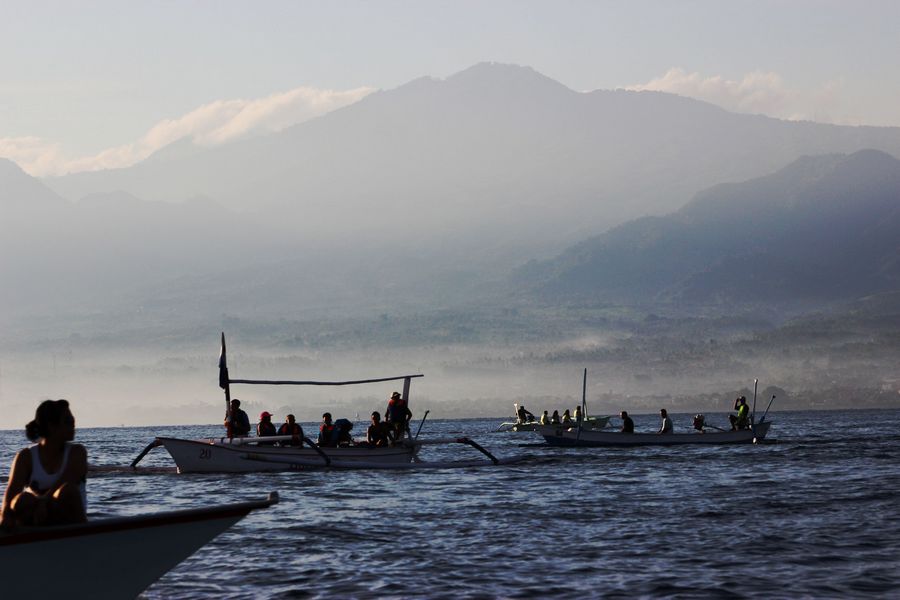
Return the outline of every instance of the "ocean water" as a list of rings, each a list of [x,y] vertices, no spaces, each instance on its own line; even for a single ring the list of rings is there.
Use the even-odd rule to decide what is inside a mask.
[[[274,489],[281,494],[281,504],[251,514],[147,589],[143,598],[405,598],[656,597],[797,598],[900,597],[900,411],[770,412],[772,441],[759,445],[615,449],[547,448],[535,434],[495,433],[499,420],[428,421],[422,437],[470,436],[500,457],[523,456],[526,460],[511,466],[419,471],[327,471],[229,475],[175,474],[165,449],[155,449],[142,463],[149,470],[138,473],[108,467],[125,466],[156,435],[195,437],[221,435],[220,427],[111,428],[78,430],[78,440],[87,446],[91,463],[105,468],[88,479],[90,519],[261,498]],[[22,432],[0,431],[0,460],[6,476],[13,451],[26,445]],[[463,446],[423,448],[423,459],[477,458],[475,450]],[[635,421],[638,430],[655,429],[656,417],[638,415]],[[690,429],[690,415],[674,415],[676,429]],[[724,414],[710,420],[724,425]]]

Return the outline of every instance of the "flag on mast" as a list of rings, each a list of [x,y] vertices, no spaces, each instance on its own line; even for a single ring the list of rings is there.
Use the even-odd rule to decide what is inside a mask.
[[[229,384],[229,376],[226,358],[226,347],[224,335],[222,331],[221,340],[221,349],[219,361],[219,386],[223,389],[227,389]]]

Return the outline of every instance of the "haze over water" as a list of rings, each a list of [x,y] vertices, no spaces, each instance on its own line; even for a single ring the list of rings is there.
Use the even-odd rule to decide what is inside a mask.
[[[190,598],[205,594],[225,598],[365,597],[428,598],[630,597],[649,596],[762,598],[783,597],[893,597],[900,593],[897,552],[900,530],[895,501],[900,493],[900,470],[895,459],[900,411],[773,412],[772,443],[742,446],[617,449],[560,449],[534,445],[540,437],[492,432],[498,420],[426,422],[423,437],[469,435],[500,456],[524,455],[528,460],[513,466],[414,472],[325,471],[238,475],[133,474],[126,471],[91,475],[88,485],[91,518],[187,507],[264,497],[272,489],[281,493],[280,505],[252,514],[148,589],[145,598]],[[198,427],[89,429],[77,432],[94,465],[126,465],[155,434],[188,437],[221,434],[217,426]],[[6,464],[23,442],[20,432],[0,432],[0,463]],[[427,447],[422,454],[429,459],[474,457],[473,449]],[[157,448],[141,465],[163,467],[173,464],[165,452]],[[656,420],[645,415],[636,419],[637,430],[655,429]],[[691,415],[675,414],[676,429],[689,429]],[[712,421],[724,425],[725,415],[708,415]]]

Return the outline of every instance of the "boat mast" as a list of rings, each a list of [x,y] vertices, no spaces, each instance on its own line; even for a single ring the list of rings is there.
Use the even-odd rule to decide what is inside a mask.
[[[576,437],[576,441],[575,445],[577,446],[579,442],[582,430],[583,424],[586,418],[586,384],[587,368],[584,368],[583,379],[583,388],[581,408],[582,408],[581,418],[578,423],[578,429]]]
[[[224,390],[226,409],[226,421],[230,419],[231,415],[231,406],[230,383],[227,365],[226,352],[226,345],[223,331],[221,334],[221,347],[219,365],[219,384]],[[230,426],[228,430],[229,437],[233,437]]]

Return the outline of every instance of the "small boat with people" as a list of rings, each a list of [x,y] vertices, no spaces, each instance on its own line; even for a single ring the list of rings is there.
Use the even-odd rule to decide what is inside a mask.
[[[765,419],[775,399],[773,395],[761,419],[756,421],[756,400],[758,380],[754,380],[753,410],[751,411],[743,395],[735,401],[735,409],[739,411],[737,416],[732,415],[730,430],[708,424],[704,415],[698,414],[693,419],[693,432],[675,432],[671,420],[665,408],[660,410],[661,426],[657,432],[633,432],[633,423],[626,412],[622,412],[623,422],[628,423],[621,431],[601,430],[590,429],[579,424],[566,425],[537,425],[534,429],[550,446],[575,447],[621,447],[644,446],[670,446],[690,444],[724,444],[757,443],[763,441],[768,433],[772,423]],[[585,368],[582,403],[585,399],[586,389],[587,369]]]
[[[49,576],[62,584],[60,595],[72,598],[113,599],[134,598],[165,574],[254,510],[268,508],[278,502],[278,494],[272,491],[266,499],[207,507],[92,520],[82,523],[52,526],[22,528],[11,532],[0,532],[0,578],[4,598],[26,598],[35,594],[37,585]]]
[[[189,439],[157,437],[146,446],[130,464],[133,469],[154,448],[163,447],[172,457],[179,473],[215,472],[229,473],[321,469],[382,469],[443,468],[505,464],[517,460],[497,458],[469,437],[420,440],[419,435],[428,415],[426,411],[416,433],[412,435],[409,425],[412,414],[409,408],[411,380],[424,376],[419,374],[346,381],[263,380],[230,378],[227,365],[225,337],[222,333],[219,366],[219,383],[225,394],[227,435],[215,438]],[[350,434],[352,423],[344,418],[333,421],[330,413],[325,413],[316,441],[304,435],[299,425],[286,423],[278,433],[268,422],[269,412],[261,413],[256,436],[249,436],[249,420],[240,408],[239,400],[231,398],[231,385],[252,385],[343,386],[382,383],[403,380],[403,393],[395,391],[390,398],[383,423],[378,412],[374,412],[366,440],[354,440]],[[468,445],[483,454],[487,459],[437,462],[422,461],[417,454],[424,445],[457,444]]]
[[[539,431],[539,427],[549,425],[570,427],[580,420],[579,408],[575,412],[575,419],[569,416],[569,412],[567,408],[561,418],[556,409],[551,417],[545,410],[541,418],[537,418],[518,403],[514,403],[515,420],[501,423],[496,431],[501,432],[532,432]],[[592,416],[585,414],[582,427],[591,430],[602,430],[609,426],[611,416]]]

